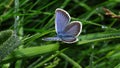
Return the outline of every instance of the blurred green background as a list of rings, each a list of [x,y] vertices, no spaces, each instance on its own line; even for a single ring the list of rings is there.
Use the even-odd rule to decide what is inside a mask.
[[[106,13],[103,9],[104,7],[110,10],[114,13],[119,16],[120,6],[120,0],[0,0],[0,52],[0,68],[120,68],[120,19],[118,18],[113,18],[104,14]],[[72,18],[71,21],[81,21],[83,25],[82,34],[78,37],[79,41],[75,43],[71,44],[67,44],[62,42],[52,41],[45,41],[41,40],[42,38],[47,37],[51,37],[56,36],[55,28],[55,24],[54,19],[55,21],[55,11],[57,8],[61,8],[65,10],[69,13]],[[15,33],[16,34],[18,38],[15,37],[9,40],[10,36],[11,35]],[[15,42],[16,39],[17,42]],[[12,44],[15,43],[17,44]]]

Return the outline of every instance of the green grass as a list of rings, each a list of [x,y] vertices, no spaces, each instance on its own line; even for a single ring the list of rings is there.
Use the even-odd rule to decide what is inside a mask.
[[[105,7],[112,11],[114,13],[118,15],[119,15],[119,11],[120,1],[118,0],[104,0],[106,1],[98,0],[50,0],[34,0],[36,1],[30,0],[3,0],[5,1],[0,1],[0,11],[1,9],[0,16],[0,68],[120,68],[120,37],[120,20],[116,18],[112,18],[111,16],[106,16],[103,7]],[[56,35],[55,28],[55,16],[54,16],[56,8],[61,8],[65,10],[69,13],[72,18],[71,21],[81,21],[83,25],[83,27],[81,35],[79,35],[79,41],[75,43],[71,44],[67,44],[62,42],[52,41],[45,41],[41,40],[42,38],[47,37],[52,37]]]

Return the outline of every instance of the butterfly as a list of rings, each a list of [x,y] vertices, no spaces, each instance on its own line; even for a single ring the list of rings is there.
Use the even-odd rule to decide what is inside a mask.
[[[77,38],[80,34],[82,30],[82,23],[79,21],[73,21],[70,23],[71,18],[68,12],[62,9],[58,8],[57,8],[55,12],[55,28],[57,35],[56,37],[52,37],[44,38],[41,40],[50,41],[63,41],[65,43],[74,43],[78,41],[78,38]]]

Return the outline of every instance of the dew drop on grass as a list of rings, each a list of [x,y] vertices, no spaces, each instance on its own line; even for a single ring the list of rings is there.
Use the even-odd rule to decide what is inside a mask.
[[[107,26],[102,25],[101,27],[102,29],[109,28]]]
[[[49,64],[47,63],[43,64],[46,66]]]

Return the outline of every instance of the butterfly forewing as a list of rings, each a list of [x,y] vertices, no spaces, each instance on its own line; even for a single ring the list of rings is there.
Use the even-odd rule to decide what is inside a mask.
[[[55,22],[55,27],[57,34],[60,32],[62,32],[70,21],[70,16],[69,15],[65,10],[61,9],[57,8],[59,9],[56,9]]]

